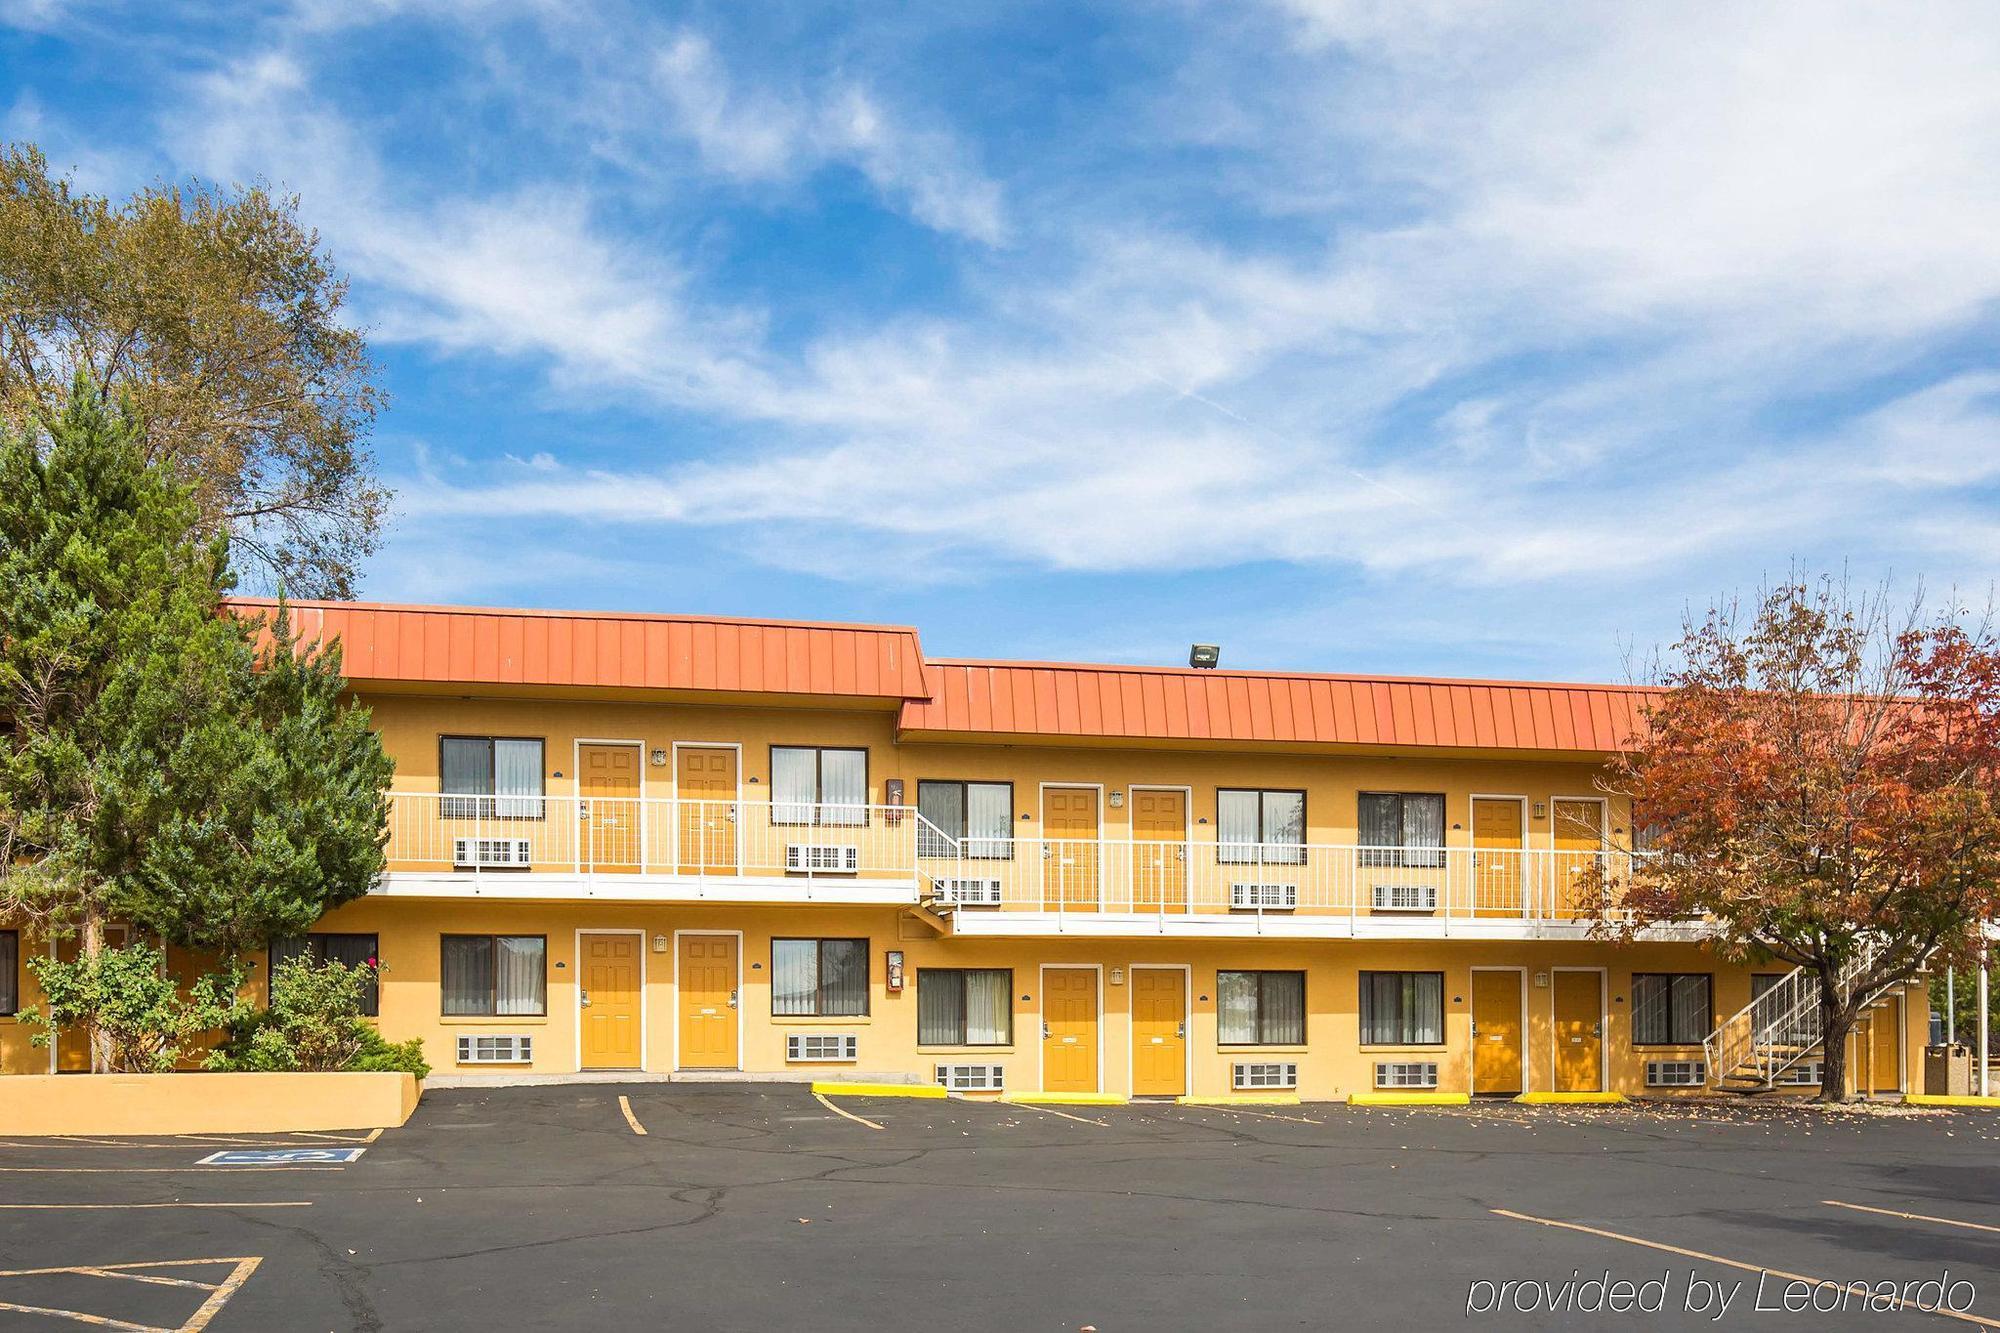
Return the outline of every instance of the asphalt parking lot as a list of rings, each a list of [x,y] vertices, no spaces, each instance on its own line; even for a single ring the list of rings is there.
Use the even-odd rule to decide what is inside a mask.
[[[177,1329],[907,1328],[1046,1329],[1565,1327],[1944,1327],[1943,1317],[1911,1308],[1783,1311],[1788,1281],[1887,1282],[1919,1304],[1931,1294],[1910,1285],[1947,1273],[1975,1326],[2000,1327],[2000,1114],[1974,1111],[1892,1119],[1756,1107],[1658,1111],[1635,1108],[1064,1107],[1048,1109],[959,1101],[814,1097],[804,1086],[636,1084],[433,1091],[402,1130],[263,1140],[316,1149],[364,1148],[358,1159],[269,1168],[196,1164],[253,1142],[176,1139],[0,1143],[0,1328],[98,1327]],[[1635,1306],[1550,1312],[1550,1302],[1613,1304],[1605,1273],[1633,1284]],[[1737,1293],[1718,1321],[1714,1289],[1694,1282]]]

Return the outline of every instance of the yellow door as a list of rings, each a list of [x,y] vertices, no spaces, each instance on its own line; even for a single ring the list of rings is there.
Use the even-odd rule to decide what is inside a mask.
[[[1187,828],[1185,792],[1176,791],[1135,790],[1131,793],[1134,870],[1134,907],[1139,910],[1187,911]]]
[[[1869,1051],[1867,1087],[1871,1093],[1894,1093],[1902,1090],[1900,1036],[1902,1014],[1900,997],[1892,997],[1868,1011],[1869,1029]]]
[[[1602,1092],[1602,974],[1594,971],[1557,971],[1552,974],[1555,1053],[1554,1062],[1555,1091],[1563,1092]]]
[[[677,972],[679,1016],[680,1067],[684,1069],[738,1068],[738,1014],[736,937],[724,935],[689,934],[681,936]]]
[[[735,749],[683,747],[678,752],[677,775],[679,866],[680,874],[734,875],[737,870],[737,815],[738,775]]]
[[[1178,1096],[1186,1094],[1186,974],[1178,969],[1134,967],[1131,974],[1133,1096]]]
[[[1522,1090],[1522,975],[1515,971],[1474,970],[1471,982],[1474,1053],[1473,1092],[1519,1094]]]
[[[640,936],[628,934],[586,933],[580,939],[581,1068],[588,1069],[638,1069],[642,1063],[641,1036]]]
[[[1048,968],[1043,971],[1043,1091],[1098,1092],[1097,1065],[1097,974],[1094,968]]]
[[[1604,840],[1603,803],[1595,800],[1554,800],[1552,837],[1555,849],[1552,888],[1558,915],[1573,917],[1594,917],[1603,890],[1602,871]]]
[[[1097,911],[1099,886],[1099,828],[1096,789],[1052,787],[1043,790],[1045,906],[1046,910]]]
[[[62,1030],[56,1036],[57,1072],[89,1072],[91,1063],[88,1029],[77,1027]],[[115,924],[105,926],[105,948],[123,947],[129,939],[129,927]],[[74,935],[57,945],[57,957],[64,962],[73,962],[81,954],[81,940]]]
[[[585,830],[585,868],[614,873],[635,873],[641,868],[640,747],[628,745],[583,745],[579,747],[579,787]]]
[[[1479,799],[1472,802],[1474,887],[1474,915],[1503,917],[1523,915],[1524,905],[1522,898],[1524,830],[1522,804],[1515,799]]]

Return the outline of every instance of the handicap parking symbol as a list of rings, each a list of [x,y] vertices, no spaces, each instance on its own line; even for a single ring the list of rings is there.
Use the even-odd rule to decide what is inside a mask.
[[[250,1150],[244,1149],[219,1151],[199,1160],[198,1166],[290,1166],[344,1164],[357,1161],[367,1149],[359,1147],[345,1148],[295,1148]]]

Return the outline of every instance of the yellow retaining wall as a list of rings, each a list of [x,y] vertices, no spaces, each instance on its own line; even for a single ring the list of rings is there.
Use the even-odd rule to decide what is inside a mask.
[[[28,1075],[0,1080],[0,1136],[264,1133],[392,1128],[406,1123],[422,1092],[413,1075],[381,1072],[327,1072],[323,1073],[179,1073],[144,1075]]]

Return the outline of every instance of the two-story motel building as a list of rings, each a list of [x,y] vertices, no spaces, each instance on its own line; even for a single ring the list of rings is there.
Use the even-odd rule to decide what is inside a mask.
[[[393,1040],[420,1035],[438,1072],[572,1074],[604,1071],[942,1081],[957,1089],[1229,1098],[1294,1088],[1308,1100],[1383,1090],[1643,1092],[1704,1084],[1702,1039],[1783,969],[1719,963],[1692,925],[1621,946],[1593,925],[1595,897],[1631,864],[1632,812],[1600,787],[1605,759],[1635,727],[1640,697],[1626,687],[925,658],[913,628],[651,615],[300,602],[292,607],[304,634],[341,640],[347,674],[396,763],[386,878],[290,947],[380,963],[379,1026]],[[1872,1012],[1856,1053],[1863,1087],[1905,1089],[1928,1010],[1916,988]],[[0,1016],[35,999],[19,933],[0,931]],[[0,1017],[0,1067],[74,1067],[82,1051],[30,1052],[22,1024]]]

